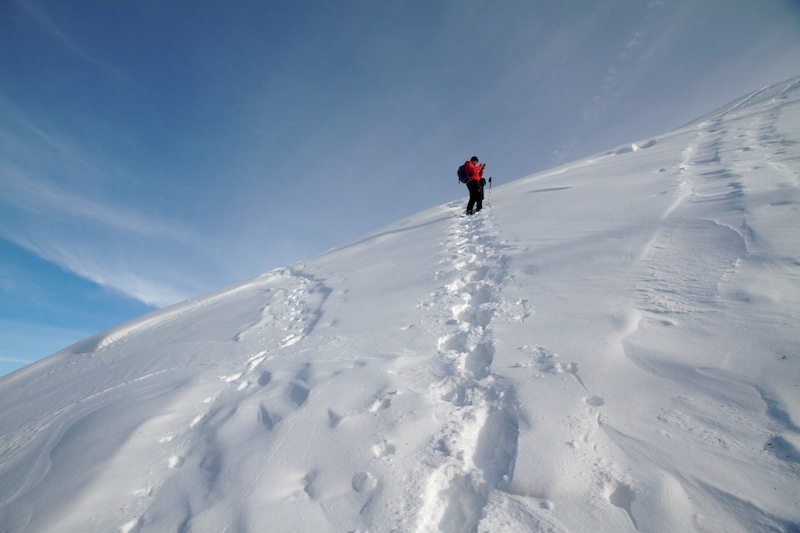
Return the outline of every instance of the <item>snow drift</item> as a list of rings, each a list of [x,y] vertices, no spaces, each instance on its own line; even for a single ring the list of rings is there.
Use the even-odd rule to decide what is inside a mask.
[[[758,91],[688,126],[487,191],[487,209],[472,217],[462,217],[463,199],[418,214],[320,256],[161,311],[96,336],[0,380],[0,531],[238,531],[800,531],[800,405],[798,361],[800,298],[800,78]]]

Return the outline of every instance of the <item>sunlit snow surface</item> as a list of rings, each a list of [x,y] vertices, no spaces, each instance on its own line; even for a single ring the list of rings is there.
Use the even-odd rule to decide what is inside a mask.
[[[800,188],[800,79],[757,92],[673,133],[637,142],[549,171],[487,190],[486,210],[463,218],[466,189],[454,182],[454,202],[416,215],[328,253],[122,325],[0,380],[0,531],[84,532],[489,531],[800,531]]]

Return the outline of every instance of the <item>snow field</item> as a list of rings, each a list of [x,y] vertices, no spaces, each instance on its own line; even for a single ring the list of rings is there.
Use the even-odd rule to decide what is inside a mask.
[[[800,162],[800,81],[791,80],[748,96],[679,130],[494,188],[490,207],[471,217],[462,217],[465,199],[425,211],[322,255],[153,314],[91,338],[0,380],[0,531],[226,531],[475,532],[496,531],[796,531],[800,525],[796,496],[800,487],[800,420],[797,317],[800,306]]]

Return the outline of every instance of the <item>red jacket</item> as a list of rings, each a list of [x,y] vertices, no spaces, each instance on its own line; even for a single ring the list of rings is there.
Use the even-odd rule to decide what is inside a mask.
[[[478,181],[482,178],[484,166],[475,164],[471,161],[466,161],[464,165],[465,170],[467,175],[467,183],[474,181]]]

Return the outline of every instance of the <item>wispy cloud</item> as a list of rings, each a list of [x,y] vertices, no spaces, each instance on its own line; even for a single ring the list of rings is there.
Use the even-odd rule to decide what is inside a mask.
[[[31,163],[36,162],[40,165],[45,161],[50,161],[57,157],[67,161],[59,161],[59,168],[63,169],[64,163],[78,164],[87,167],[93,164],[91,158],[66,135],[58,133],[58,128],[45,117],[39,116],[35,117],[7,99],[4,95],[0,94],[0,116],[4,117],[0,124],[0,138],[4,142],[0,149],[0,157],[4,160],[3,164],[7,165],[11,161],[18,161],[30,169]]]
[[[0,363],[12,363],[29,364],[35,361],[32,359],[28,359],[12,357],[6,357],[0,356]]]
[[[83,242],[28,241],[21,244],[41,257],[54,262],[70,271],[103,287],[117,291],[148,305],[161,307],[175,303],[197,294],[200,290],[189,273],[181,277],[179,259],[162,251],[163,256],[154,262],[146,251],[144,255],[115,250],[99,249]]]
[[[78,57],[119,78],[124,79],[129,79],[123,72],[104,61],[85,47],[80,45],[77,41],[61,29],[55,21],[50,16],[43,7],[31,0],[12,0],[25,10],[34,20],[67,49],[73,53]]]
[[[160,220],[152,215],[145,215],[122,206],[97,201],[65,189],[51,182],[28,175],[13,169],[5,168],[4,172],[9,179],[0,180],[0,199],[4,199],[15,207],[27,211],[33,215],[46,216],[67,223],[76,223],[97,225],[108,229],[125,231],[143,237],[167,239],[183,242],[192,241],[192,236],[174,221]]]
[[[193,272],[187,272],[186,265],[193,260],[187,247],[167,244],[150,248],[143,247],[132,239],[120,239],[120,246],[115,246],[106,237],[78,236],[72,238],[64,234],[49,234],[34,228],[19,232],[9,231],[8,227],[0,226],[7,239],[39,257],[98,285],[125,295],[150,306],[161,307],[181,301],[202,291],[203,283],[197,280]]]
[[[202,237],[176,212],[158,212],[143,197],[141,202],[124,193],[126,187],[143,179],[90,147],[94,144],[84,142],[67,133],[40,113],[32,114],[0,96],[0,116],[5,117],[0,126],[0,235],[41,258],[94,283],[129,296],[146,304],[160,306],[170,304],[196,293],[203,285],[181,271],[194,250],[203,250]]]
[[[41,258],[94,283],[127,295],[148,305],[159,306],[169,305],[195,294],[202,289],[203,284],[194,279],[193,272],[182,271],[194,255],[189,251],[198,246],[198,238],[174,224],[155,220],[124,208],[96,203],[49,185],[28,183],[19,190],[18,200],[26,192],[32,196],[17,202],[32,211],[32,218],[17,217],[16,225],[0,219],[0,232],[4,237]]]
[[[665,22],[662,17],[663,2],[654,1],[640,7],[640,11],[629,13],[631,27],[622,34],[613,34],[606,37],[607,41],[594,43],[598,48],[607,50],[605,65],[594,78],[595,90],[583,103],[578,116],[580,120],[576,122],[572,136],[554,149],[551,158],[552,164],[560,164],[576,155],[573,151],[575,147],[586,143],[586,138],[591,135],[602,135],[605,126],[609,120],[620,121],[620,117],[613,117],[625,110],[625,100],[633,91],[644,75],[651,67],[650,59],[656,51],[668,45],[671,34],[670,22]],[[591,83],[591,79],[587,78],[586,82]]]

